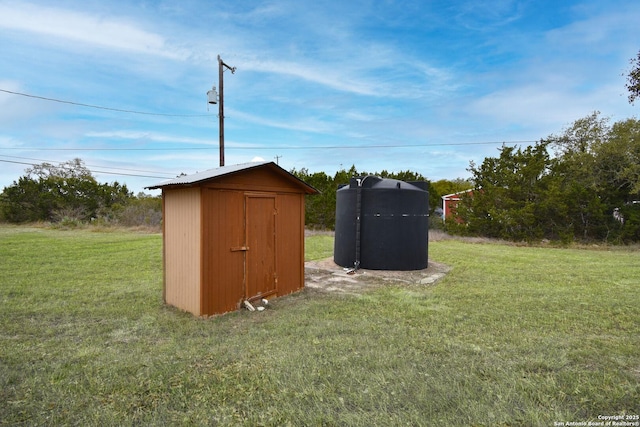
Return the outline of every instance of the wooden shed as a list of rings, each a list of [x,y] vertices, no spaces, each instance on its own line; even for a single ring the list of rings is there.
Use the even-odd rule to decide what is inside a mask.
[[[182,176],[147,188],[162,189],[163,215],[163,260],[164,274],[163,297],[166,303],[200,316],[219,314],[238,309],[244,302],[285,295],[304,288],[304,195],[318,193],[315,189],[272,162],[255,162],[222,167],[191,175]]]

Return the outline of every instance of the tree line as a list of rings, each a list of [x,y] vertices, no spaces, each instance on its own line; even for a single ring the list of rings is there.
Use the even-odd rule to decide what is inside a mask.
[[[158,226],[161,222],[161,199],[140,193],[137,197],[123,184],[117,182],[109,183],[99,183],[80,158],[58,164],[44,163],[26,169],[25,174],[11,185],[4,188],[0,196],[0,219],[11,223],[44,222],[67,225],[77,225],[84,222],[92,222],[100,224],[114,224],[126,226]]]
[[[518,241],[537,241],[543,239],[566,241],[601,241],[624,243],[640,241],[640,121],[634,118],[610,124],[598,111],[575,122],[558,135],[551,135],[530,146],[501,146],[498,156],[485,158],[481,164],[470,163],[471,179],[442,180],[433,182],[413,171],[389,172],[368,172],[359,170],[353,165],[349,170],[341,169],[332,176],[324,172],[311,172],[307,169],[291,170],[292,174],[319,190],[320,194],[306,197],[306,225],[311,228],[330,229],[335,228],[336,192],[340,184],[349,184],[350,178],[371,175],[407,181],[425,181],[429,182],[430,228],[443,228],[454,234],[490,237]],[[53,223],[74,224],[85,222],[131,226],[160,226],[162,217],[160,197],[152,197],[141,193],[136,196],[122,183],[98,183],[79,158],[56,165],[45,163],[28,168],[25,174],[0,193],[0,220],[16,223],[44,221]],[[463,196],[457,208],[457,216],[443,225],[440,216],[441,196],[473,188]]]
[[[353,164],[349,170],[341,169],[331,176],[323,172],[310,172],[305,168],[298,170],[294,169],[290,172],[297,177],[320,191],[319,194],[306,196],[305,205],[305,221],[307,227],[312,228],[333,230],[335,226],[336,204],[336,192],[340,185],[349,184],[351,178],[371,175],[404,181],[426,181],[429,185],[429,207],[432,227],[442,228],[442,220],[440,214],[441,196],[472,188],[473,185],[471,181],[459,178],[452,180],[441,180],[432,182],[419,173],[408,170],[397,172],[389,172],[385,170],[378,172],[359,171]]]
[[[464,196],[457,208],[457,217],[447,222],[447,228],[451,233],[499,238],[517,241],[532,241],[544,239],[566,241],[603,241],[625,243],[640,241],[640,120],[628,119],[609,125],[609,119],[595,113],[576,121],[560,134],[550,136],[531,146],[523,147],[502,147],[498,156],[485,158],[481,165],[471,164],[469,170],[472,174],[474,191]]]
[[[0,220],[13,223],[44,222],[69,225],[90,222],[101,224],[114,224],[128,226],[158,226],[162,222],[161,198],[140,193],[135,197],[123,183],[99,183],[80,159],[74,159],[57,165],[45,163],[26,169],[24,175],[0,192]],[[423,175],[408,170],[392,174],[386,170],[371,173],[357,170],[353,165],[349,170],[341,170],[330,176],[323,172],[310,172],[304,169],[289,171],[295,176],[320,190],[320,194],[306,197],[306,227],[321,229],[333,229],[335,225],[336,192],[340,184],[348,184],[351,177],[373,175],[407,181],[428,181]],[[436,211],[434,226],[442,225],[438,211],[441,196],[473,187],[469,180],[457,179],[429,182],[430,208],[432,214]]]

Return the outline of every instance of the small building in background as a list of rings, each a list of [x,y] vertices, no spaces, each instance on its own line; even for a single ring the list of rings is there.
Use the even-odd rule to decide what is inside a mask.
[[[442,217],[443,221],[451,220],[455,218],[459,222],[463,221],[457,217],[457,208],[459,203],[464,195],[473,196],[473,189],[468,189],[470,190],[466,190],[442,196],[443,205],[442,208]]]
[[[200,316],[220,314],[238,309],[244,303],[288,294],[304,288],[304,247],[305,195],[318,193],[315,189],[272,162],[255,162],[218,168],[162,182],[146,188],[162,190],[163,216],[163,300],[168,304]]]

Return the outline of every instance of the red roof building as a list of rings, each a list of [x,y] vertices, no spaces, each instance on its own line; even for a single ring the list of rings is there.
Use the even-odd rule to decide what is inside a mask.
[[[457,216],[457,207],[461,199],[464,194],[473,195],[473,188],[468,190],[462,191],[442,196],[443,210],[443,221],[454,218],[457,218],[458,222],[462,222]]]

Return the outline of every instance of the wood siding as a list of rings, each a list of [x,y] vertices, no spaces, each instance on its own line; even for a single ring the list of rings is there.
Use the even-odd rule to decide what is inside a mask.
[[[164,217],[165,295],[166,303],[200,316],[200,276],[201,258],[200,254],[201,240],[201,220],[200,189],[196,187],[173,189],[163,192],[164,204]]]
[[[246,247],[244,229],[244,193],[235,191],[224,191],[203,189],[203,261],[201,314],[207,315],[224,313],[238,309],[244,297],[244,252]]]
[[[245,254],[245,277],[246,285],[245,298],[251,300],[258,299],[272,295],[277,292],[276,281],[276,215],[276,195],[269,193],[245,193],[245,224],[247,240],[247,250]]]
[[[276,269],[278,276],[278,295],[282,296],[299,290],[304,287],[304,194],[279,194],[277,200],[277,264]]]
[[[238,309],[243,300],[285,295],[304,288],[304,194],[261,193],[240,191],[205,189],[203,193],[203,271],[201,283],[202,295],[201,314],[206,315],[223,313]]]
[[[298,193],[303,191],[293,186],[291,181],[280,175],[275,173],[270,169],[266,168],[264,169],[255,169],[246,171],[242,173],[234,174],[218,178],[214,181],[205,184],[207,188],[232,189],[259,192],[278,192],[280,193],[289,191]]]

